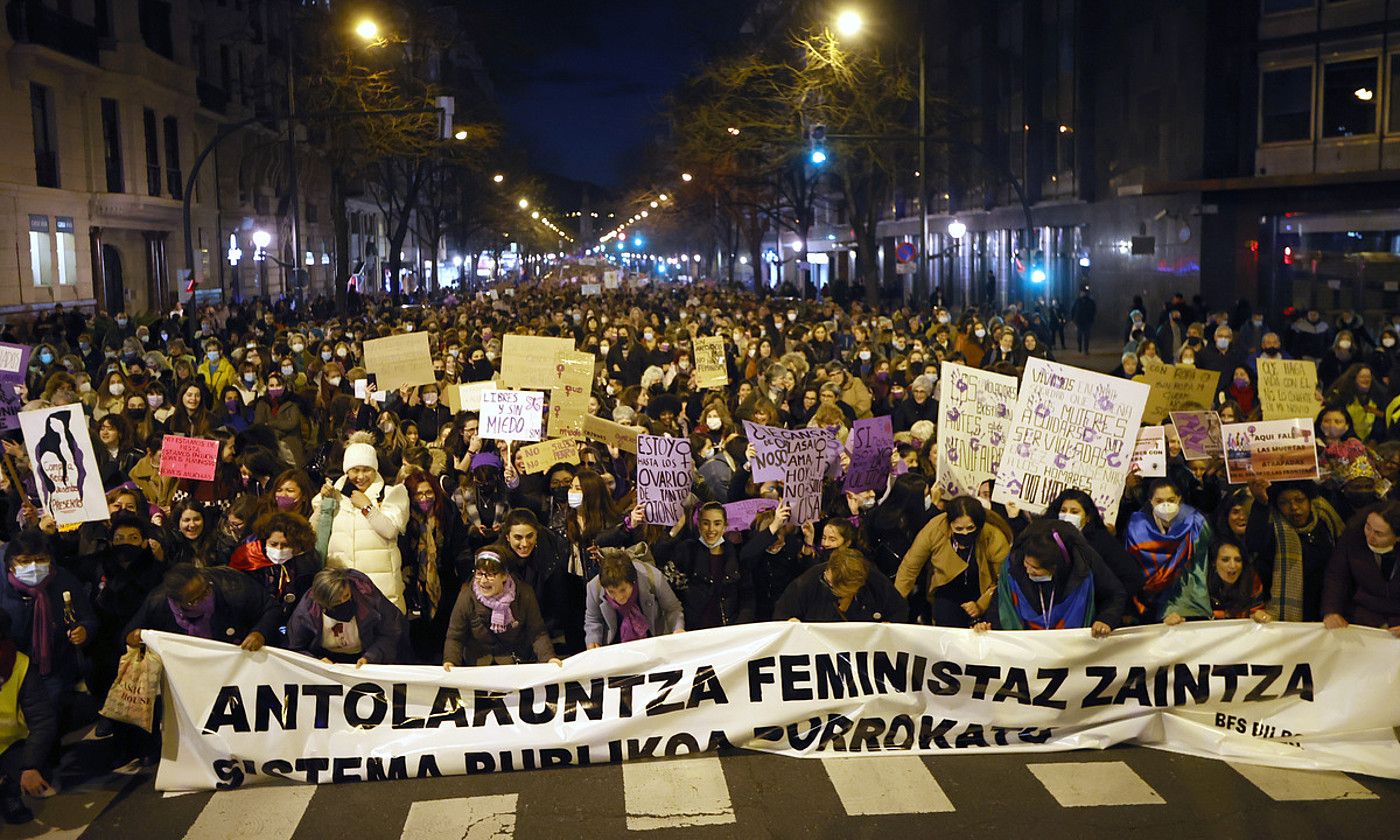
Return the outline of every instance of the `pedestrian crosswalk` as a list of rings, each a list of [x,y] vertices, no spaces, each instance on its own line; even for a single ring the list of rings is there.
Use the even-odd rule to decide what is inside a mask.
[[[323,836],[329,819],[346,818],[347,808],[364,813],[357,840],[439,838],[502,840],[515,837],[594,836],[624,832],[640,836],[663,836],[672,831],[702,829],[714,836],[740,836],[751,821],[789,819],[833,830],[841,819],[916,817],[926,821],[985,813],[986,796],[1022,803],[1043,813],[1129,807],[1144,815],[1197,806],[1192,787],[1172,783],[1185,776],[1217,796],[1245,802],[1353,808],[1396,808],[1400,803],[1400,783],[1328,772],[1290,770],[1210,761],[1141,750],[1112,750],[1103,752],[959,757],[867,756],[805,760],[744,753],[702,756],[610,766],[364,785],[320,786],[278,785],[182,795],[159,795],[147,777],[119,798],[116,783],[92,784],[34,804],[38,820],[5,837],[63,840],[67,838],[184,837],[188,840],[291,840]],[[802,802],[801,813],[775,814],[766,802]],[[571,814],[579,822],[574,835],[547,821]],[[789,833],[769,826],[773,837]]]

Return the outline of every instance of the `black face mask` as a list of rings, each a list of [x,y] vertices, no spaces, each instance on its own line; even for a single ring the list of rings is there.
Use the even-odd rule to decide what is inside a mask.
[[[335,607],[327,608],[323,612],[334,621],[346,622],[356,617],[356,604],[352,596],[352,598]]]
[[[146,547],[126,544],[112,545],[110,549],[111,558],[118,567],[124,569],[149,557],[151,552]]]
[[[552,498],[556,501],[561,502],[567,501],[568,488],[567,486],[564,487],[555,487],[550,490]]]

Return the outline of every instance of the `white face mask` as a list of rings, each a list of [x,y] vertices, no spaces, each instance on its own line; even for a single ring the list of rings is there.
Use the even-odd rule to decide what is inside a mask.
[[[338,387],[342,381],[342,377],[336,376],[331,377],[327,377],[327,383],[333,387]]]
[[[37,586],[50,575],[51,564],[47,562],[35,562],[37,563],[17,564],[14,568],[14,575],[16,579],[30,587]]]
[[[1382,339],[1382,345],[1387,348],[1394,347],[1396,343],[1395,339],[1391,337],[1386,337]]]
[[[1178,502],[1165,501],[1156,504],[1153,508],[1154,513],[1162,522],[1170,522],[1175,519],[1179,512],[1180,506]]]
[[[722,533],[719,537],[712,542],[705,540],[703,537],[698,539],[706,548],[711,549],[715,548],[722,544],[724,540]]]
[[[119,396],[123,394],[125,390],[124,384],[118,382],[116,383],[112,383],[109,387],[109,392],[115,396]]]
[[[437,403],[438,399],[438,395],[434,393],[423,394],[422,399],[425,405],[431,406]]]
[[[1344,350],[1349,350],[1352,346],[1352,342],[1348,340],[1342,340],[1337,342],[1337,348]]]
[[[1047,583],[1053,580],[1053,575],[1034,575],[1028,574],[1028,579],[1033,582],[1038,583]]]
[[[282,564],[293,558],[295,554],[294,550],[289,547],[277,548],[265,547],[264,552],[268,559],[277,564]]]
[[[986,330],[980,328],[973,331],[976,338],[981,339],[986,336]]]
[[[1083,517],[1081,514],[1061,511],[1058,515],[1059,520],[1072,525],[1077,529],[1082,531]]]
[[[712,431],[716,431],[720,430],[722,426],[722,422],[721,418],[715,416],[711,416],[706,419],[706,427]]]
[[[577,509],[583,504],[583,492],[581,491],[569,490],[567,494],[567,502],[570,508]]]
[[[305,345],[301,343],[296,343],[291,345],[292,352],[298,353],[303,352]]]
[[[859,358],[863,361],[869,361],[871,357],[871,353],[868,351],[861,351],[859,354]]]

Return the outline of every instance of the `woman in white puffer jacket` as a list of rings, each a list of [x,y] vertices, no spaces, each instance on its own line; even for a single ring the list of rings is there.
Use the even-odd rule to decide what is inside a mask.
[[[318,496],[320,502],[315,524],[319,543],[324,546],[327,568],[353,568],[367,575],[385,597],[402,611],[406,610],[400,553],[397,541],[404,531],[410,515],[407,489],[401,485],[387,487],[378,470],[378,457],[367,433],[353,434],[344,452],[343,467],[345,475],[336,483],[327,482]]]

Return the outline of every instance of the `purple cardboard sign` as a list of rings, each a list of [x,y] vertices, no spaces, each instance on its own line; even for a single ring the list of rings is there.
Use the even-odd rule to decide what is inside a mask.
[[[636,478],[637,503],[645,508],[647,524],[671,526],[683,516],[685,502],[691,491],[692,475],[691,443],[688,439],[648,435],[638,435]]]
[[[0,381],[24,383],[26,379],[28,363],[32,350],[31,346],[0,342]]]
[[[7,431],[21,428],[18,415],[22,409],[23,402],[12,384],[0,379],[0,431]]]
[[[727,518],[727,524],[726,533],[741,532],[747,530],[752,524],[757,515],[763,511],[776,509],[780,503],[776,500],[763,498],[754,498],[724,504]]]
[[[1170,412],[1170,418],[1178,433],[1184,458],[1189,461],[1205,459],[1222,456],[1224,451],[1219,415],[1211,410],[1197,412]]]
[[[850,466],[845,476],[844,491],[853,493],[871,490],[884,490],[891,470],[890,456],[894,446],[892,423],[889,415],[854,421],[848,440],[851,444]]]

